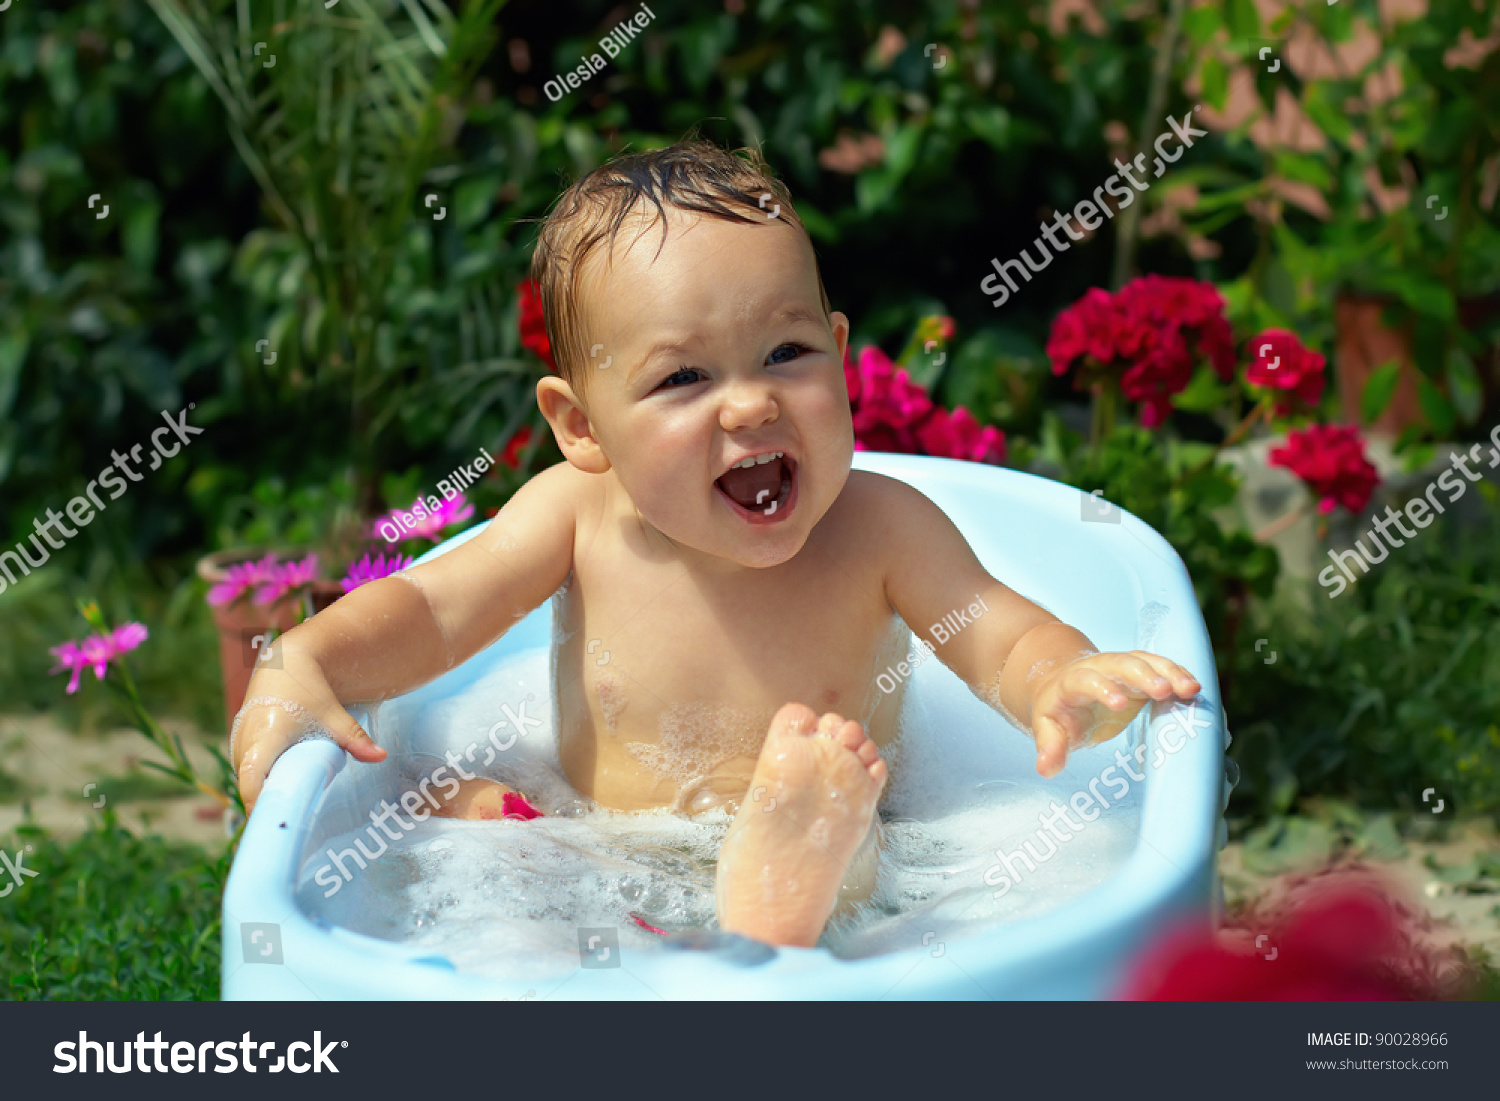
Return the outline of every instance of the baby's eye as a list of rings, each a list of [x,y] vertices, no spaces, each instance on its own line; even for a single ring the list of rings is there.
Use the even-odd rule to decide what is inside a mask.
[[[794,343],[789,343],[776,347],[768,358],[768,362],[775,363],[785,363],[810,350],[807,346]]]
[[[701,373],[698,369],[683,367],[662,381],[661,386],[674,387],[689,384],[698,380],[697,376]]]

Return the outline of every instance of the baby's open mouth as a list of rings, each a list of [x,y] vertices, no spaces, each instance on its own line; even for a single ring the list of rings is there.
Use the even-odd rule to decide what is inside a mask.
[[[754,457],[750,465],[735,465],[714,482],[718,490],[752,522],[764,522],[772,518],[779,519],[788,513],[794,494],[796,463],[782,452],[769,452]]]

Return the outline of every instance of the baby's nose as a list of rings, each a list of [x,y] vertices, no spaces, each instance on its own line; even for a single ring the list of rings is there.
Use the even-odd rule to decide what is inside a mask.
[[[774,422],[779,416],[779,402],[771,387],[763,382],[745,382],[733,384],[725,390],[720,415],[721,425],[727,432],[754,428]]]

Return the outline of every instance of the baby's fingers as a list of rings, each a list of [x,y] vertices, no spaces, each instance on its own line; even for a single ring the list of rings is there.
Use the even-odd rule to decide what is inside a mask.
[[[1133,651],[1130,656],[1150,667],[1154,674],[1164,679],[1170,683],[1173,694],[1182,699],[1193,699],[1202,689],[1201,683],[1185,668],[1163,657],[1143,651]]]
[[[1150,694],[1146,687],[1133,685],[1128,679],[1117,674],[1113,667],[1107,674],[1101,670],[1084,666],[1068,672],[1059,686],[1059,701],[1069,708],[1086,709],[1100,703],[1110,710],[1120,710],[1129,706],[1132,699],[1142,699]]]
[[[1034,720],[1033,731],[1037,748],[1037,771],[1042,777],[1050,778],[1060,773],[1066,764],[1068,754],[1073,738],[1067,728],[1060,722],[1048,715],[1040,715]]]
[[[329,737],[361,762],[379,762],[387,755],[342,707],[320,708],[316,713],[291,700],[262,696],[250,699],[237,716],[231,740],[231,755],[236,766],[239,788],[247,810],[252,809],[275,762],[290,746],[310,737]]]

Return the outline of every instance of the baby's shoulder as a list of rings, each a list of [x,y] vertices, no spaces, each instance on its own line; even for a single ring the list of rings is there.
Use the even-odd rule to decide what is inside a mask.
[[[857,536],[861,544],[867,546],[888,541],[891,535],[910,523],[920,522],[933,506],[930,500],[918,490],[903,481],[870,471],[851,470],[834,510],[839,528],[849,534]]]
[[[585,504],[599,486],[600,478],[580,470],[564,459],[535,475],[527,481],[520,492],[524,492],[555,506],[576,508]]]
[[[901,480],[870,471],[851,470],[840,498],[840,504],[848,508],[853,515],[862,516],[883,522],[921,509],[923,502],[930,506],[931,502],[918,490]]]

